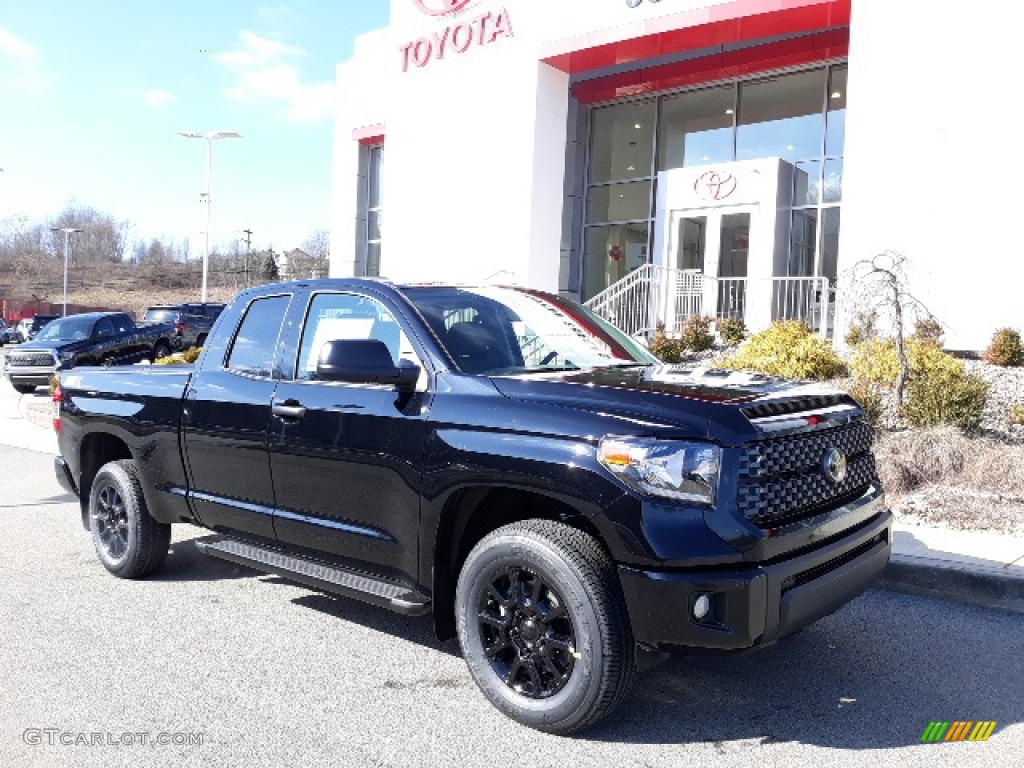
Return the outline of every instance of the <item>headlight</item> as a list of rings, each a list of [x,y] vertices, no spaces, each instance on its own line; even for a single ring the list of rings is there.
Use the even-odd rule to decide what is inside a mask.
[[[605,437],[600,442],[598,449],[598,460],[607,468],[630,486],[644,493],[683,501],[714,505],[722,453],[717,446],[709,444],[638,438]]]
[[[73,360],[75,357],[75,353],[68,351],[62,351],[58,353],[59,361],[63,363]]]

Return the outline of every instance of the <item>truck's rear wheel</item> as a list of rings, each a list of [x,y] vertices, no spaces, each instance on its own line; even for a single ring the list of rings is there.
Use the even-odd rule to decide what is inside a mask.
[[[170,346],[167,342],[161,341],[155,345],[153,349],[151,362],[155,363],[159,359],[170,355],[172,351]]]
[[[100,469],[93,481],[90,495],[89,510],[90,529],[99,559],[108,571],[118,577],[131,579],[143,577],[159,569],[166,559],[171,537],[171,525],[155,521],[149,514],[138,478],[134,461],[121,460],[108,463]]]
[[[472,676],[490,702],[509,717],[528,726],[551,733],[565,734],[595,725],[626,697],[635,670],[634,643],[614,564],[592,536],[566,525],[544,520],[529,520],[502,527],[482,539],[469,555],[460,574],[456,597],[456,616],[461,646]]]

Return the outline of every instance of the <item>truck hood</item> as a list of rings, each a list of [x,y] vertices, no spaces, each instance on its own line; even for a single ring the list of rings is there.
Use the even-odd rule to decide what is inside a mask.
[[[816,383],[790,380],[751,372],[677,366],[633,366],[492,377],[492,382],[501,394],[512,399],[550,404],[619,416],[641,417],[649,426],[652,433],[681,432],[689,436],[718,440],[727,444],[744,442],[778,430],[780,424],[789,431],[806,429],[829,420],[810,412],[830,413],[835,410],[859,410],[852,398],[839,390]]]

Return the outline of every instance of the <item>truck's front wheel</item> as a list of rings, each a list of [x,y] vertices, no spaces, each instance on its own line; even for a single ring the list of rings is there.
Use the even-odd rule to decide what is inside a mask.
[[[592,536],[566,525],[544,520],[529,520],[502,527],[482,539],[469,555],[460,574],[456,597],[456,616],[461,646],[472,676],[490,702],[509,717],[528,726],[551,733],[565,734],[594,725],[624,699],[634,675],[635,663],[633,639],[614,564]]]
[[[108,463],[100,469],[93,481],[90,495],[89,512],[90,527],[95,548],[101,562],[108,571],[118,577],[131,579],[143,577],[159,569],[166,558],[170,543],[171,525],[155,521],[149,514],[133,461],[121,460]]]

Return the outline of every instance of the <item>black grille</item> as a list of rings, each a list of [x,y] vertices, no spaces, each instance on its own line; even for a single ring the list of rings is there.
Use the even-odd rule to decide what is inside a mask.
[[[757,479],[804,472],[811,469],[820,469],[822,458],[830,448],[836,448],[850,458],[870,450],[873,440],[872,430],[866,422],[858,421],[844,426],[819,432],[809,433],[749,444],[741,454],[739,470],[741,481],[750,478]]]
[[[24,353],[22,354],[12,354],[8,355],[7,359],[9,367],[31,367],[54,366],[54,358],[49,353]]]
[[[886,534],[883,532],[862,543],[853,549],[839,556],[786,579],[781,586],[783,592],[810,582],[856,559],[870,550],[880,543],[886,541]]]
[[[737,508],[746,518],[762,528],[773,528],[829,511],[860,496],[878,479],[873,455],[871,451],[872,433],[866,422],[855,422],[846,426],[813,433],[779,438],[750,445],[744,448],[740,458]],[[833,447],[843,453],[847,461],[847,474],[842,482],[836,483],[824,472],[824,457]]]

